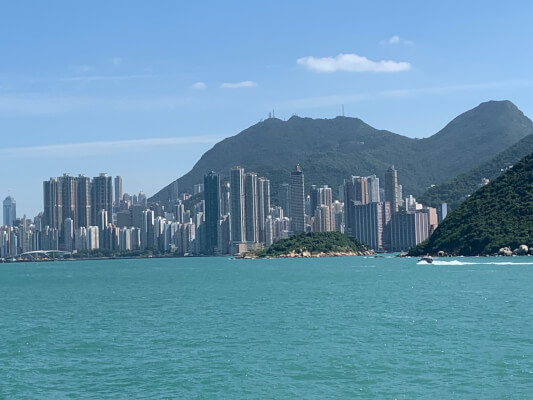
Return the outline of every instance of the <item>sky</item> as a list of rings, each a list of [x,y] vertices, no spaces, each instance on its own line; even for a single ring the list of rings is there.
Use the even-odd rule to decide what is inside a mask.
[[[528,116],[533,117],[533,54],[531,50],[533,2],[523,1],[333,1],[214,1],[192,2],[170,1],[0,1],[0,161],[0,199],[12,195],[17,203],[17,215],[32,218],[42,210],[42,181],[64,174],[95,176],[101,172],[122,176],[124,191],[133,194],[142,190],[149,196],[190,170],[202,154],[223,138],[234,135],[274,113],[277,118],[287,119],[296,114],[303,117],[332,118],[341,114],[359,118],[378,129],[385,129],[411,137],[427,137],[437,132],[456,116],[487,100],[511,100]]]

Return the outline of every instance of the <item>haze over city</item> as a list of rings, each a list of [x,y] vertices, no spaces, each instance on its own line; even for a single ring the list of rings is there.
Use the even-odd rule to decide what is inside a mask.
[[[0,22],[2,64],[0,68],[0,123],[3,131],[0,153],[5,165],[0,184],[3,198],[10,194],[16,199],[18,212],[31,218],[42,210],[42,181],[66,173],[94,176],[101,172],[124,177],[124,191],[150,195],[189,170],[202,154],[224,137],[234,135],[272,113],[284,120],[294,114],[316,118],[331,118],[341,114],[360,118],[374,127],[414,137],[426,137],[435,133],[458,114],[489,99],[510,99],[527,115],[533,115],[533,103],[529,95],[533,80],[527,51],[532,31],[529,19],[533,6],[525,1],[496,4],[454,2],[438,5],[417,1],[398,4],[342,2],[268,2],[261,6],[244,2],[185,4],[168,1],[155,4],[124,2],[106,3],[35,2],[3,4]]]

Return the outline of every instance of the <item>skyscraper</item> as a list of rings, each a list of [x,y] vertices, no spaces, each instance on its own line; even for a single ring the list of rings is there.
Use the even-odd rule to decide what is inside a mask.
[[[3,202],[3,225],[10,226],[8,227],[13,227],[16,219],[16,202],[14,198],[10,196],[7,196]]]
[[[399,211],[398,192],[398,181],[397,170],[392,166],[385,172],[385,202],[390,202],[391,206],[391,212],[393,213]]]
[[[366,204],[369,202],[368,199],[368,185],[367,178],[358,176],[354,177],[353,177],[355,196],[355,201],[360,203],[358,204]]]
[[[115,189],[114,196],[114,203],[117,208],[118,208],[122,199],[122,177],[120,176],[116,176],[114,182],[114,191]]]
[[[291,227],[293,233],[305,232],[305,203],[304,180],[304,175],[298,163],[292,173],[291,171],[290,196]]]
[[[279,198],[279,203],[280,205],[283,209],[284,214],[286,217],[290,217],[290,185],[287,183],[283,183],[280,185]]]
[[[372,250],[387,250],[390,245],[390,222],[391,218],[390,207],[390,203],[387,202],[381,203],[372,202],[364,205],[351,204],[353,220],[352,224],[352,235],[361,242],[367,244]]]
[[[77,193],[76,212],[76,216],[77,220],[74,221],[75,230],[79,227],[89,227],[91,224],[91,179],[81,174],[77,178]]]
[[[218,223],[220,216],[220,178],[215,172],[211,172],[204,176],[205,215],[206,244],[205,249],[207,254],[214,254],[217,247],[218,237]]]
[[[97,177],[93,177],[92,190],[92,225],[98,226],[98,215],[101,210],[106,210],[109,221],[112,221],[112,216],[113,190],[112,177],[108,176],[104,173],[102,173]]]
[[[72,222],[76,221],[76,213],[77,191],[77,183],[76,179],[68,174],[64,174],[59,180],[59,184],[61,185],[61,196],[62,214],[60,223],[62,224],[67,218],[71,218]],[[61,229],[62,232],[62,226]]]
[[[258,242],[258,212],[257,179],[257,174],[253,172],[249,172],[245,174],[245,219],[246,241],[253,243]]]
[[[236,166],[230,170],[230,205],[231,239],[233,243],[240,243],[245,242],[245,226],[244,177],[244,168]]]
[[[270,212],[270,183],[269,179],[264,178],[260,177],[258,180],[258,220],[259,238],[259,242],[264,243],[268,240],[266,240],[265,226],[266,220]]]
[[[376,203],[381,201],[380,196],[379,179],[376,175],[372,175],[365,178],[367,179],[368,187],[368,201],[371,203]]]
[[[59,179],[50,178],[49,181],[43,181],[43,201],[44,205],[43,222],[43,227],[48,226],[53,229],[62,229],[62,199],[61,190],[62,188]]]

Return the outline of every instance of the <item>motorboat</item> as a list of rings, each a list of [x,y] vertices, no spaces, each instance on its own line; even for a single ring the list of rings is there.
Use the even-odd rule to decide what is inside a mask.
[[[420,262],[424,261],[429,264],[433,263],[433,258],[431,256],[427,255],[422,257],[419,259],[419,263]]]

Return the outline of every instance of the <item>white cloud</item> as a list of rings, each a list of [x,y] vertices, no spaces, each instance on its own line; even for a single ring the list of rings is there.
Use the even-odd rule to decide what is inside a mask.
[[[354,54],[340,54],[334,57],[328,57],[318,58],[310,56],[297,59],[297,63],[304,66],[309,69],[318,72],[334,72],[338,71],[359,72],[396,72],[409,70],[411,68],[411,64],[407,62],[399,62],[387,60],[377,61],[372,61],[365,57]]]
[[[224,136],[218,135],[199,135],[197,136],[188,136],[169,138],[159,138],[124,140],[102,141],[46,145],[23,147],[8,148],[0,149],[0,157],[5,158],[68,158],[109,154],[126,153],[134,151],[144,151],[149,147],[160,147],[168,149],[173,146],[182,146],[188,144],[215,144],[224,138]]]
[[[408,46],[415,44],[412,41],[404,39],[397,35],[393,35],[393,36],[386,40],[382,40],[380,43],[383,45],[395,45],[402,44]]]
[[[231,83],[223,83],[219,86],[222,88],[232,89],[241,88],[249,88],[257,86],[257,83],[252,81],[241,81],[243,82]]]
[[[112,63],[115,65],[120,65],[122,62],[122,58],[118,57],[114,57],[112,60]]]
[[[204,82],[196,82],[191,86],[193,89],[202,90],[207,88],[207,84]]]

